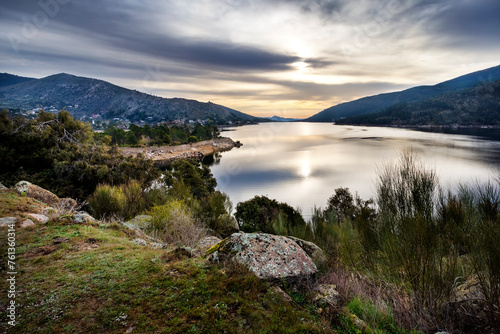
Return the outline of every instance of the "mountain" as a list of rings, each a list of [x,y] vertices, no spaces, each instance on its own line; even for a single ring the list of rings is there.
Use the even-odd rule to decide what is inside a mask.
[[[286,118],[278,116],[274,115],[276,116],[268,117],[264,117],[267,119],[273,122],[287,122],[300,121],[304,119],[292,118]]]
[[[469,89],[479,85],[500,80],[500,66],[496,66],[488,69],[464,75],[448,81],[443,82],[433,86],[420,86],[397,92],[381,94],[362,98],[357,100],[340,104],[324,110],[316,114],[305,120],[311,122],[333,122],[346,117],[375,113],[379,112],[393,105],[418,102],[443,95],[458,90]]]
[[[142,120],[152,123],[180,119],[192,120],[201,119],[211,119],[217,123],[236,122],[258,122],[260,119],[220,105],[209,102],[205,103],[181,98],[163,98],[117,86],[105,81],[62,73],[38,79],[23,78],[7,74],[0,75],[0,108],[20,108],[29,110],[34,108],[57,109],[65,108],[78,118],[90,117],[94,115],[99,115],[104,119],[123,118],[135,122]]]
[[[0,73],[0,87],[12,85],[16,84],[33,80],[37,80],[36,79],[32,78],[23,77],[6,73]]]
[[[476,125],[489,125],[500,126],[500,81],[489,83],[484,83],[473,88],[457,90],[437,97],[411,103],[404,103],[392,105],[381,112],[356,116],[342,119],[335,122],[339,124],[380,125],[402,126],[405,125],[410,126],[433,125],[437,126],[446,125],[460,125],[465,126]]]

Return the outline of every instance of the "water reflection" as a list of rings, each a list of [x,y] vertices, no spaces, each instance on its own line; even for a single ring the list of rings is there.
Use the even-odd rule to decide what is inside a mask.
[[[459,183],[474,180],[485,180],[498,173],[500,164],[500,141],[495,139],[485,139],[477,135],[422,132],[405,129],[356,127],[316,123],[270,123],[240,127],[224,134],[245,144],[240,148],[223,153],[223,157],[211,170],[217,179],[219,190],[226,192],[234,203],[250,199],[256,195],[265,195],[301,208],[305,217],[309,217],[313,206],[324,206],[336,187],[348,187],[365,199],[373,197],[378,168],[382,167],[385,162],[397,159],[399,150],[410,146],[421,158],[426,165],[435,167],[444,186],[456,187]]]

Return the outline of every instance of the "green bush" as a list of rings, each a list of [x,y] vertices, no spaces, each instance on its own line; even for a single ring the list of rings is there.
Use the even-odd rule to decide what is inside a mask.
[[[312,239],[312,229],[305,221],[300,212],[287,204],[272,200],[264,196],[256,196],[252,199],[244,202],[237,203],[235,217],[238,221],[241,230],[245,232],[254,232],[259,231],[267,233],[296,236],[303,239]]]
[[[92,212],[96,217],[100,219],[107,218],[114,216],[122,217],[124,209],[126,206],[126,198],[121,188],[111,186],[109,185],[103,184],[98,186],[94,192],[89,198],[89,206]]]

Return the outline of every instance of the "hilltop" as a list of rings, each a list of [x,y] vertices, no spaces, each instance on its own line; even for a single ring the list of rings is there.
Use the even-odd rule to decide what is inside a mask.
[[[216,123],[239,122],[258,122],[260,119],[211,102],[204,103],[194,100],[179,98],[164,98],[121,87],[102,80],[76,76],[64,73],[53,75],[41,79],[25,78],[5,73],[0,75],[0,108],[21,108],[27,110],[38,108],[59,110],[65,108],[78,118],[82,119],[99,116],[103,119],[119,118],[137,122],[142,120],[151,123],[183,119],[190,120],[205,120],[209,119]]]
[[[479,86],[484,86],[500,80],[500,66],[496,66],[491,68],[461,76],[432,86],[420,86],[401,91],[366,97],[349,102],[343,103],[326,109],[312,116],[304,121],[317,122],[335,122],[340,119],[345,118],[376,113],[384,110],[389,107],[397,105],[413,103],[431,99],[458,91],[469,89]]]

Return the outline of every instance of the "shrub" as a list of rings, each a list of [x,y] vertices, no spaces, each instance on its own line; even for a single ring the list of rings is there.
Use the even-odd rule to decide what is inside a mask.
[[[208,235],[206,230],[199,221],[195,220],[190,212],[182,202],[178,201],[173,201],[160,206],[155,206],[148,212],[153,218],[151,225],[146,230],[148,233],[162,240],[167,243],[175,244],[181,246],[195,247],[200,239]]]
[[[299,238],[312,238],[312,231],[310,227],[304,220],[300,212],[285,203],[281,203],[275,200],[271,200],[265,196],[255,196],[253,199],[243,202],[237,204],[235,216],[238,221],[241,230],[245,232],[254,232],[259,231],[269,233],[295,236]]]
[[[402,153],[398,164],[393,165],[387,164],[383,170],[379,172],[379,180],[377,186],[377,200],[380,210],[377,231],[377,241],[380,248],[380,258],[391,277],[400,279],[411,287],[420,303],[425,307],[436,310],[450,297],[455,279],[459,274],[458,253],[456,248],[450,248],[448,244],[442,242],[438,227],[433,215],[434,211],[438,181],[435,171],[422,166],[411,151],[407,150]]]
[[[108,218],[114,216],[122,216],[123,211],[126,206],[126,198],[123,193],[122,189],[104,184],[102,184],[97,186],[96,190],[94,192],[89,198],[88,202],[92,213],[100,219]]]

